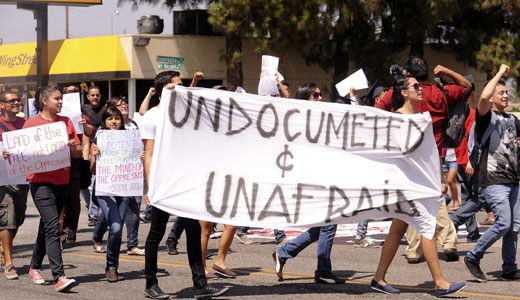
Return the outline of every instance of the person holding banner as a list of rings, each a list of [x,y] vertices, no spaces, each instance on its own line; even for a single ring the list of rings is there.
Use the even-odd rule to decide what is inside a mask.
[[[323,226],[313,227],[308,230],[279,248],[276,248],[272,253],[272,257],[275,263],[275,271],[280,281],[283,280],[283,268],[287,260],[294,258],[309,245],[318,240],[318,245],[317,256],[318,260],[317,265],[317,270],[315,271],[314,280],[316,283],[325,284],[329,283],[334,284],[341,284],[346,283],[344,279],[338,277],[332,273],[332,266],[330,256],[333,243],[337,228],[337,224]],[[296,99],[315,101],[321,101],[322,97],[320,89],[313,83],[306,83],[298,88],[296,95]]]
[[[26,204],[29,187],[27,184],[5,184],[0,187],[0,241],[3,249],[2,264],[4,275],[8,280],[17,279],[18,275],[12,261],[13,241],[16,235],[18,229],[23,223],[25,219]],[[10,90],[6,90],[0,94],[0,108],[1,112],[0,125],[0,142],[3,142],[1,134],[5,132],[22,129],[26,119],[15,116],[20,112],[20,105],[21,101],[16,93]]]
[[[122,235],[122,228],[126,215],[128,207],[129,197],[97,196],[99,205],[102,212],[102,217],[107,219],[110,228],[107,243],[107,254],[106,258],[107,262],[105,271],[108,282],[117,282],[125,279],[117,272]],[[120,111],[114,107],[110,107],[103,113],[101,125],[99,129],[104,130],[125,130],[123,122],[123,117]],[[91,144],[91,170],[92,174],[96,174],[96,158],[102,154],[96,143],[96,138]]]
[[[46,283],[40,272],[44,256],[47,254],[55,284],[55,289],[60,292],[64,291],[76,283],[74,279],[70,279],[65,276],[59,238],[59,215],[63,207],[67,194],[69,179],[69,166],[58,170],[28,174],[27,178],[30,184],[30,189],[33,200],[41,216],[37,237],[34,248],[29,272],[34,284],[42,284]],[[59,88],[46,86],[38,89],[35,96],[34,108],[42,113],[26,121],[24,128],[34,127],[62,121],[66,126],[70,156],[81,155],[82,150],[72,122],[69,118],[57,115],[61,112],[62,100],[62,94]]]
[[[156,207],[151,205],[148,195],[144,195],[148,206],[151,206],[151,219],[150,230],[147,237],[145,247],[145,267],[144,271],[146,280],[146,286],[144,292],[146,297],[154,299],[166,299],[171,296],[163,292],[159,286],[157,276],[157,261],[158,247],[165,233],[170,214]],[[208,284],[205,274],[202,260],[201,245],[201,228],[198,221],[193,219],[187,218],[180,217],[185,225],[186,235],[187,251],[194,289],[194,295],[196,298],[209,297],[215,297],[224,294],[230,288],[216,288]],[[142,119],[140,131],[145,150],[145,155],[144,166],[147,183],[149,184],[150,176],[150,172],[154,150],[157,124],[160,102],[157,106],[149,110]],[[154,84],[156,90],[161,90],[167,92],[165,89],[173,90],[177,84],[181,83],[178,72],[172,71],[165,71],[160,73],[156,76]]]
[[[394,218],[387,237],[382,248],[380,259],[376,272],[371,282],[371,288],[377,291],[388,294],[395,294],[401,291],[393,287],[385,281],[385,276],[392,261],[399,247],[401,241],[409,225],[400,219]],[[423,100],[422,93],[422,85],[414,78],[409,75],[405,75],[403,69],[397,65],[393,65],[390,70],[394,80],[393,86],[392,105],[393,109],[398,113],[403,114],[413,114],[417,113],[416,104]],[[446,280],[441,273],[437,250],[436,240],[435,236],[430,240],[423,236],[421,238],[424,254],[435,284],[434,296],[443,296],[457,292],[463,289],[467,283],[451,283]]]

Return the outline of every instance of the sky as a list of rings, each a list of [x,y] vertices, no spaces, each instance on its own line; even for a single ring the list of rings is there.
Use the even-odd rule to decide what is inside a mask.
[[[173,13],[167,8],[163,8],[160,4],[156,6],[152,5],[141,5],[137,11],[132,11],[131,4],[127,3],[123,4],[122,7],[117,7],[117,0],[103,0],[103,4],[86,7],[69,7],[69,34],[70,38],[75,38],[110,35],[112,34],[128,34],[137,33],[137,20],[144,15],[159,15],[164,21],[164,27],[163,34],[173,34]],[[36,42],[36,31],[35,33],[36,22],[31,11],[18,9],[17,10],[16,5],[0,4],[0,37],[4,45],[16,43],[32,42]],[[65,6],[49,6],[48,13],[48,40],[58,40],[65,39],[66,35],[65,30]],[[180,6],[174,10],[181,10]]]

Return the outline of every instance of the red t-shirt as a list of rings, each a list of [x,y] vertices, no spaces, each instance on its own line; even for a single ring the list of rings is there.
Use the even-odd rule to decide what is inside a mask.
[[[446,96],[437,86],[428,83],[420,82],[422,86],[422,90],[423,100],[417,104],[416,108],[418,112],[429,112],[431,116],[433,125],[433,130],[439,154],[441,153],[443,142],[443,122],[447,116],[447,109],[448,105],[456,101],[460,101],[465,99],[465,89],[461,86],[450,84],[444,86],[447,92]],[[391,102],[393,89],[392,86],[389,90],[378,103],[375,107],[388,111],[392,111]]]
[[[22,129],[26,120],[25,118],[16,117],[18,118],[13,122],[6,121],[6,120],[0,117],[0,122],[11,131],[16,131],[14,130]],[[2,133],[6,131],[0,127],[0,141],[3,141]]]
[[[39,182],[46,182],[51,183],[56,185],[69,184],[69,176],[70,168],[68,167],[56,170],[40,173],[32,173],[27,175],[27,178],[30,183]],[[58,115],[55,120],[47,120],[43,118],[41,114],[37,116],[26,121],[23,128],[27,128],[42,125],[63,121],[65,123],[67,130],[68,140],[74,139],[78,145],[81,143],[75,131],[74,126],[72,122],[68,117],[60,116]]]
[[[475,121],[475,111],[476,110],[471,107],[470,108],[470,112],[465,122],[465,130],[466,128],[465,136],[460,145],[455,149],[457,160],[458,165],[462,166],[465,169],[468,162],[468,142],[467,140],[473,124]]]

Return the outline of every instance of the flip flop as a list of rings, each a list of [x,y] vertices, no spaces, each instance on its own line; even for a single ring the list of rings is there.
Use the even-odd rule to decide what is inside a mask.
[[[106,251],[105,247],[101,245],[102,246],[98,246],[94,245],[93,247],[95,251],[95,253],[106,253]]]

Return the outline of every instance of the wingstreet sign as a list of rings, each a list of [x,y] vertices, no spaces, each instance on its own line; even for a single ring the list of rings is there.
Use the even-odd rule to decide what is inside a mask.
[[[181,70],[183,66],[184,60],[184,58],[175,57],[161,56],[156,56],[157,68],[159,70]]]
[[[38,4],[61,5],[79,5],[83,6],[94,5],[100,5],[102,4],[102,0],[0,0],[0,4]]]

